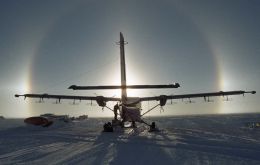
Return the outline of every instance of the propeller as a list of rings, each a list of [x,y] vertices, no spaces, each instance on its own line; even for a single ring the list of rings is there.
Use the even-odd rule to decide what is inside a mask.
[[[160,113],[164,112],[164,110],[163,106],[160,106]]]

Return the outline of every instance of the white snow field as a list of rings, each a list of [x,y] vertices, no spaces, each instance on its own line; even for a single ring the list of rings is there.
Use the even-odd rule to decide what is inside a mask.
[[[145,164],[149,165],[156,164],[215,164],[219,165],[260,164],[260,128],[247,128],[246,122],[260,122],[260,114],[234,114],[232,115],[209,115],[148,118],[147,121],[155,121],[160,130],[159,132],[148,132],[146,126],[140,125],[134,129],[117,130],[112,133],[108,133],[102,132],[103,124],[111,119],[100,119],[90,118],[84,121],[67,123],[56,122],[51,127],[31,126],[25,125],[22,119],[4,119],[0,120],[0,164],[132,164]]]

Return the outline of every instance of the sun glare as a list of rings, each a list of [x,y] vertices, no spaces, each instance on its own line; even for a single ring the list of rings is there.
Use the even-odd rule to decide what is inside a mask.
[[[23,83],[19,84],[18,89],[19,93],[29,93],[30,91],[30,89],[28,83],[24,81]]]
[[[127,85],[142,85],[143,83],[143,81],[138,72],[135,71],[131,68],[136,68],[131,63],[127,63],[126,68],[126,75]],[[119,66],[115,66],[115,68],[111,68],[111,74],[107,75],[105,80],[106,83],[102,85],[121,85],[120,70]],[[105,95],[109,97],[121,97],[121,90],[109,90],[103,93],[105,94]],[[140,96],[141,93],[140,90],[136,89],[127,89],[127,95],[131,97],[136,97]]]
[[[16,117],[18,118],[23,117],[27,117],[31,115],[30,110],[30,103],[26,101],[18,99],[12,99],[13,103],[10,105],[13,106],[12,111],[16,112],[15,113],[15,115],[11,117]],[[22,82],[15,85],[16,86],[11,88],[14,89],[14,93],[13,93],[12,97],[14,97],[14,94],[23,94],[30,93],[29,85],[25,82],[27,81],[22,81]],[[19,111],[16,111],[17,107],[19,107]]]

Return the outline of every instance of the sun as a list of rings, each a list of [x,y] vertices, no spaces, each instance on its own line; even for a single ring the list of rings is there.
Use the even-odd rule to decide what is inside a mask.
[[[143,84],[143,80],[141,76],[140,76],[138,72],[134,71],[136,69],[131,69],[136,67],[135,66],[135,65],[131,63],[127,63],[126,68],[126,77],[127,85],[139,85]],[[101,84],[104,85],[121,85],[120,69],[119,66],[115,66],[109,69],[111,69],[111,74],[107,75],[106,74],[105,80],[106,84]],[[121,97],[121,90],[119,89],[117,90],[109,90],[104,92],[104,94],[108,97]],[[127,96],[130,97],[139,97],[142,92],[138,89],[127,89]]]

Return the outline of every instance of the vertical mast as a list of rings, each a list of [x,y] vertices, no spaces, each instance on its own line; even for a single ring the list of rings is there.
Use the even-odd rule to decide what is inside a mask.
[[[124,46],[126,43],[124,40],[123,34],[120,31],[120,59],[121,75],[121,95],[122,103],[126,103],[127,99],[126,84],[126,75],[125,60],[125,55]]]

